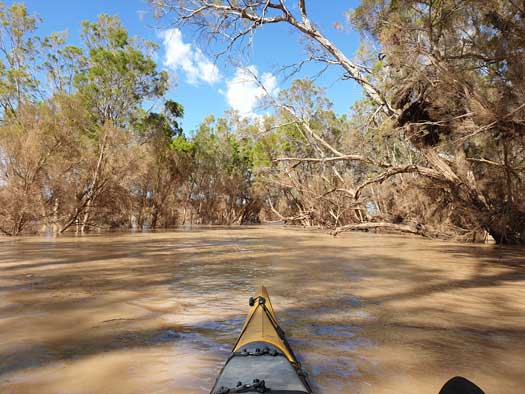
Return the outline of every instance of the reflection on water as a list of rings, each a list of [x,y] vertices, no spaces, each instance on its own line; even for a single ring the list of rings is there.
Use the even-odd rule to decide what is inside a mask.
[[[246,228],[203,228],[165,233],[95,235],[80,237],[0,239],[0,393],[23,393],[207,393],[240,330],[248,306],[247,299],[259,284],[268,286],[279,319],[310,376],[317,393],[436,393],[447,379],[459,373],[475,381],[489,393],[521,394],[525,385],[525,255],[524,250],[434,242],[415,238],[366,234],[349,234],[336,238],[322,234],[272,227]]]

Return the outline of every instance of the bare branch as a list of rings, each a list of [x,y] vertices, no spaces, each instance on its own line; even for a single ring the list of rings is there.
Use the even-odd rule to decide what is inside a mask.
[[[342,155],[332,157],[318,158],[311,158],[287,157],[279,158],[272,160],[275,162],[286,162],[295,161],[299,163],[308,162],[322,163],[326,163],[342,161],[358,161],[385,168],[391,166],[391,164],[380,161],[377,161],[365,156],[357,155]]]
[[[387,179],[392,177],[398,174],[409,173],[417,173],[423,176],[445,182],[450,181],[439,172],[430,168],[414,165],[407,165],[405,166],[391,166],[388,170],[358,186],[355,193],[355,198],[358,199],[361,192],[364,188],[372,184],[377,183],[382,183]]]
[[[280,0],[279,4],[273,3],[269,0],[252,2],[248,1],[238,4],[228,1],[221,1],[195,0],[188,3],[173,0],[156,6],[162,9],[174,10],[178,17],[180,22],[186,22],[206,27],[212,34],[218,35],[221,30],[214,28],[224,20],[231,19],[224,27],[236,31],[231,36],[235,36],[236,40],[243,36],[252,32],[261,25],[279,23],[287,23],[314,41],[332,57],[332,61],[341,66],[345,71],[345,77],[355,80],[362,86],[368,96],[388,115],[394,115],[398,113],[387,100],[382,92],[366,79],[363,73],[363,68],[359,66],[346,57],[332,42],[323,35],[307,17],[305,0],[299,0],[300,17],[296,18],[287,8],[284,1]],[[239,32],[237,21],[246,21],[253,22],[253,25],[243,31]],[[267,9],[281,11],[277,15],[267,16]]]
[[[299,7],[303,22],[309,24],[310,22],[308,21],[306,9],[305,0],[299,0]]]
[[[466,158],[467,161],[480,163],[489,165],[502,168],[508,168],[513,171],[525,171],[525,166],[515,167],[509,167],[502,163],[497,162],[483,158]]]
[[[336,228],[336,229],[330,233],[335,236],[342,232],[356,230],[385,229],[400,232],[413,234],[420,235],[425,235],[423,229],[417,226],[413,226],[400,224],[396,224],[385,222],[366,222],[364,223],[350,224]]]

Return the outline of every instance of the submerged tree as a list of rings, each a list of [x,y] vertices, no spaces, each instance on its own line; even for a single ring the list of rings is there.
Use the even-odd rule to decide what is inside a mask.
[[[65,230],[71,225],[80,222],[83,231],[89,224],[93,202],[110,186],[109,181],[115,174],[111,161],[120,159],[111,155],[112,149],[118,149],[119,144],[125,142],[118,136],[122,133],[119,129],[130,125],[145,100],[162,97],[167,88],[167,76],[165,72],[158,72],[149,52],[154,47],[153,43],[130,37],[117,18],[107,15],[100,15],[97,22],[83,22],[82,37],[87,53],[84,57],[85,66],[74,75],[74,84],[77,94],[82,98],[84,105],[93,116],[94,127],[91,131],[91,138],[96,142],[93,159],[90,165],[92,175],[86,178],[87,183],[84,187],[84,192],[78,194],[77,203],[61,231]]]
[[[315,155],[281,158],[294,164],[349,161],[366,163],[370,175],[355,191],[356,198],[373,185],[403,174],[416,174],[420,181],[410,183],[422,193],[437,194],[449,213],[446,219],[455,231],[466,233],[480,229],[486,230],[500,243],[525,243],[525,210],[523,198],[523,116],[525,109],[523,102],[524,10],[521,6],[502,1],[492,6],[479,1],[460,3],[448,1],[420,1],[388,2],[367,0],[356,10],[349,13],[349,18],[362,32],[366,31],[380,47],[379,62],[369,60],[363,66],[352,61],[320,31],[308,13],[306,1],[300,0],[292,5],[284,1],[256,1],[158,0],[153,2],[162,14],[174,14],[179,23],[193,24],[224,43],[228,50],[238,44],[251,44],[251,37],[261,26],[282,23],[289,25],[310,42],[311,60],[340,65],[344,78],[351,78],[361,85],[366,95],[367,131],[378,130],[403,141],[411,152],[408,161],[379,160],[375,157],[339,150],[314,131],[300,114],[289,111],[309,134],[317,147]]]
[[[525,85],[524,8],[505,1],[488,4],[478,1],[461,3],[410,1],[388,5],[373,1],[366,1],[348,16],[352,22],[378,39],[385,54],[384,72],[391,87],[389,93],[394,106],[400,112],[396,122],[404,136],[445,179],[440,184],[440,193],[455,206],[448,209],[456,226],[476,225],[488,231],[498,243],[525,243],[525,207],[523,182],[525,154],[524,148],[524,123],[525,105],[523,101]]]
[[[225,117],[216,119],[212,116],[205,119],[198,129],[192,140],[194,145],[193,169],[190,175],[188,186],[188,200],[193,210],[203,223],[222,224],[242,223],[258,220],[257,214],[260,208],[256,197],[252,196],[252,171],[253,167],[252,140],[246,137],[253,131],[255,125],[246,119],[242,119],[234,112],[229,112]]]
[[[188,163],[189,155],[192,149],[191,144],[187,141],[179,124],[179,120],[183,115],[184,111],[182,105],[173,101],[169,100],[164,103],[164,110],[160,113],[151,112],[140,117],[135,126],[140,143],[144,145],[145,153],[142,160],[140,172],[134,179],[134,183],[132,187],[135,191],[134,203],[136,207],[138,227],[142,227],[149,220],[149,225],[153,228],[157,227],[161,219],[164,227],[175,225],[178,219],[176,195],[179,188],[188,175]]]
[[[113,221],[107,211],[125,211],[126,197],[122,190],[127,178],[133,171],[140,156],[132,154],[139,149],[134,136],[133,126],[138,116],[143,116],[142,105],[145,100],[163,97],[167,87],[167,74],[158,71],[150,53],[155,44],[130,37],[117,18],[103,15],[94,23],[86,22],[83,26],[84,46],[78,47],[67,45],[65,34],[54,33],[47,37],[41,38],[34,35],[38,18],[29,14],[24,5],[16,4],[8,8],[1,5],[0,12],[2,41],[0,71],[0,97],[3,121],[0,127],[0,164],[1,168],[0,189],[0,228],[3,233],[15,235],[27,229],[34,229],[43,224],[54,226],[60,232],[78,224],[84,230],[91,226]],[[40,88],[42,81],[36,80],[37,70],[46,71],[50,88]]]
[[[252,37],[262,25],[285,24],[292,27],[307,45],[308,60],[340,67],[342,79],[353,79],[362,86],[366,97],[353,104],[350,115],[337,116],[322,91],[309,79],[298,80],[266,101],[276,110],[270,115],[247,118],[229,110],[222,118],[206,118],[194,133],[184,133],[181,127],[182,105],[166,99],[168,80],[166,73],[158,70],[152,56],[155,44],[128,35],[118,18],[102,14],[96,22],[84,22],[81,46],[70,46],[65,32],[39,37],[34,33],[39,20],[22,5],[0,6],[0,121],[0,232],[11,235],[37,230],[43,225],[60,231],[129,226],[148,227],[170,226],[179,223],[246,223],[268,218],[332,229],[334,233],[349,229],[385,229],[472,240],[486,231],[499,243],[524,243],[525,224],[524,57],[524,11],[522,5],[500,2],[405,1],[389,2],[366,0],[347,14],[348,20],[364,34],[358,61],[347,58],[314,23],[305,1],[257,1],[153,0],[160,12],[175,13],[179,22],[192,24],[222,42],[226,51],[252,44]]]

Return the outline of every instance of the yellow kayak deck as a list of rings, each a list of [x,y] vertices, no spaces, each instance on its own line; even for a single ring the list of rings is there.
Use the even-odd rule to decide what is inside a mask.
[[[266,342],[278,348],[287,358],[291,362],[295,364],[297,361],[291,350],[285,341],[283,332],[278,326],[275,313],[268,293],[265,287],[261,286],[253,299],[254,303],[251,307],[238,340],[234,347],[233,352],[237,351],[245,345],[254,342]]]

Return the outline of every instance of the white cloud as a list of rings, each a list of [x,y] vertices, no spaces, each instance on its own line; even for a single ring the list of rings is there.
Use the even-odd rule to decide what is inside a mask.
[[[227,82],[227,89],[225,93],[228,103],[231,107],[239,112],[243,117],[255,117],[259,116],[253,111],[261,99],[268,93],[274,95],[277,91],[277,81],[274,75],[270,73],[263,73],[260,78],[260,82],[264,88],[257,82],[258,74],[257,68],[253,65],[246,67],[241,67],[237,68],[234,77]]]
[[[164,65],[174,71],[183,70],[186,75],[188,83],[195,85],[202,81],[207,83],[212,84],[218,81],[220,77],[219,71],[216,65],[209,60],[202,52],[199,48],[193,48],[191,44],[184,43],[182,37],[182,33],[179,29],[176,28],[163,31],[159,36],[162,38],[165,52]]]

